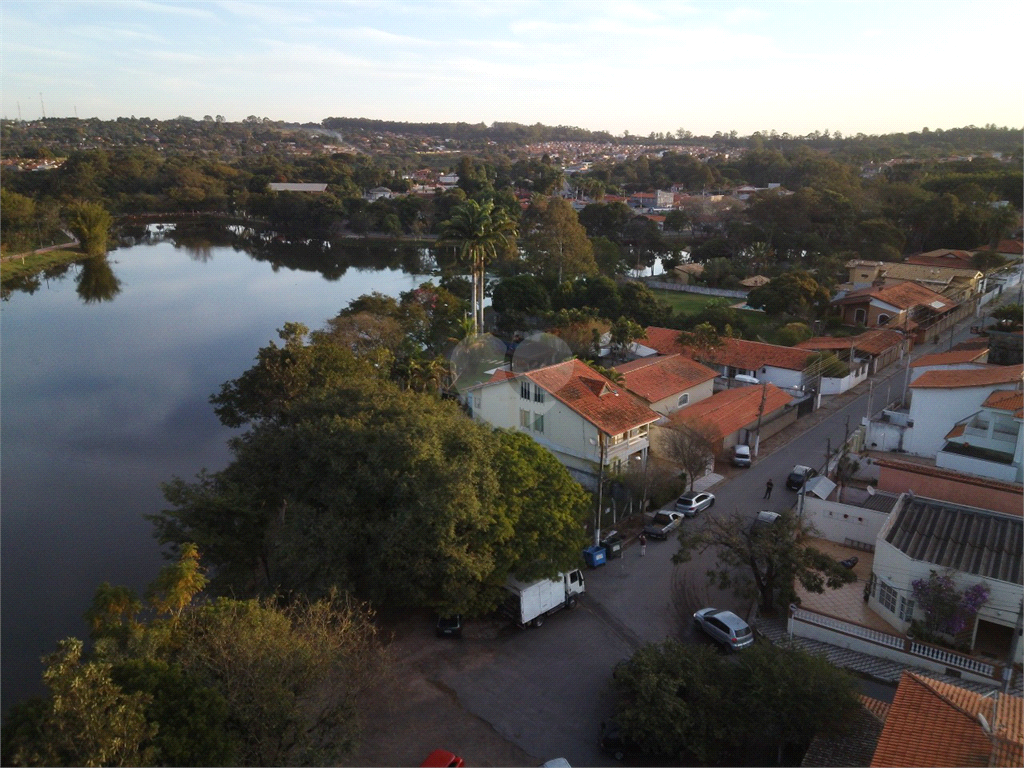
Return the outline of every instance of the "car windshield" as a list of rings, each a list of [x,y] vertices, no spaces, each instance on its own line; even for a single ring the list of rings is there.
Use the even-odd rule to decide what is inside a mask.
[[[669,523],[672,519],[669,515],[665,514],[657,514],[653,519],[653,523]]]
[[[682,505],[686,505],[688,506],[693,504],[695,500],[695,496],[683,496],[679,498],[678,503]]]

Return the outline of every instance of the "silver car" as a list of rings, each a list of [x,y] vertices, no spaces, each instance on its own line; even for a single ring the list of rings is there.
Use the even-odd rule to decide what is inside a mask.
[[[682,495],[678,498],[675,504],[675,510],[682,513],[688,517],[694,516],[699,512],[714,505],[715,501],[715,495],[705,492],[689,492]]]
[[[708,607],[697,611],[693,616],[695,624],[718,643],[732,650],[737,650],[750,646],[754,641],[754,635],[749,625],[742,619],[730,611]]]

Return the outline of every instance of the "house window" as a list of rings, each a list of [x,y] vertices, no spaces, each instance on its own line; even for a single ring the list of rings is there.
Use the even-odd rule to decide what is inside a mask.
[[[856,309],[854,313],[854,320],[856,324],[865,324],[866,320],[866,311],[863,309]]]
[[[529,411],[524,410],[520,410],[520,427],[527,429],[529,428],[530,420],[530,415]]]
[[[544,403],[544,391],[538,386],[534,386],[534,396],[533,398],[535,402],[540,403]]]
[[[684,393],[678,398],[677,405],[680,407],[685,405],[688,403],[689,397],[688,393]]]
[[[914,609],[914,600],[908,600],[901,595],[899,602],[899,618],[904,621],[912,621]]]
[[[534,424],[533,428],[535,432],[544,433],[544,414],[534,414]]]
[[[877,320],[877,325],[883,325],[889,322],[890,316],[884,313],[879,313]]]
[[[624,438],[624,434],[620,434],[611,436],[610,440],[610,444],[615,445],[623,442]]]
[[[530,382],[524,379],[521,383],[521,398],[528,400],[530,399]]]
[[[880,604],[893,613],[896,614],[897,598],[897,592],[894,588],[880,581],[878,599]]]

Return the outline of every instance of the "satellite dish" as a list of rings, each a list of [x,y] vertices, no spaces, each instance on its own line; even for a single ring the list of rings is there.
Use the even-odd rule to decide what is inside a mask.
[[[865,488],[869,496],[873,496],[875,493],[875,489],[873,486],[869,485]]]

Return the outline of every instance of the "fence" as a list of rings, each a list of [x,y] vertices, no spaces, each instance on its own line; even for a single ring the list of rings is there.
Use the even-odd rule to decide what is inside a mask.
[[[978,680],[989,682],[1002,680],[1002,665],[994,664],[944,648],[901,636],[893,635],[868,627],[794,606],[790,607],[788,630],[790,634],[809,638],[905,664],[928,668],[941,673],[961,673]]]
[[[674,291],[678,291],[731,298],[746,299],[748,292],[725,289],[711,288],[702,286],[686,285],[677,283],[653,280],[644,280],[637,278],[630,278],[638,282],[644,282],[648,287]]]

